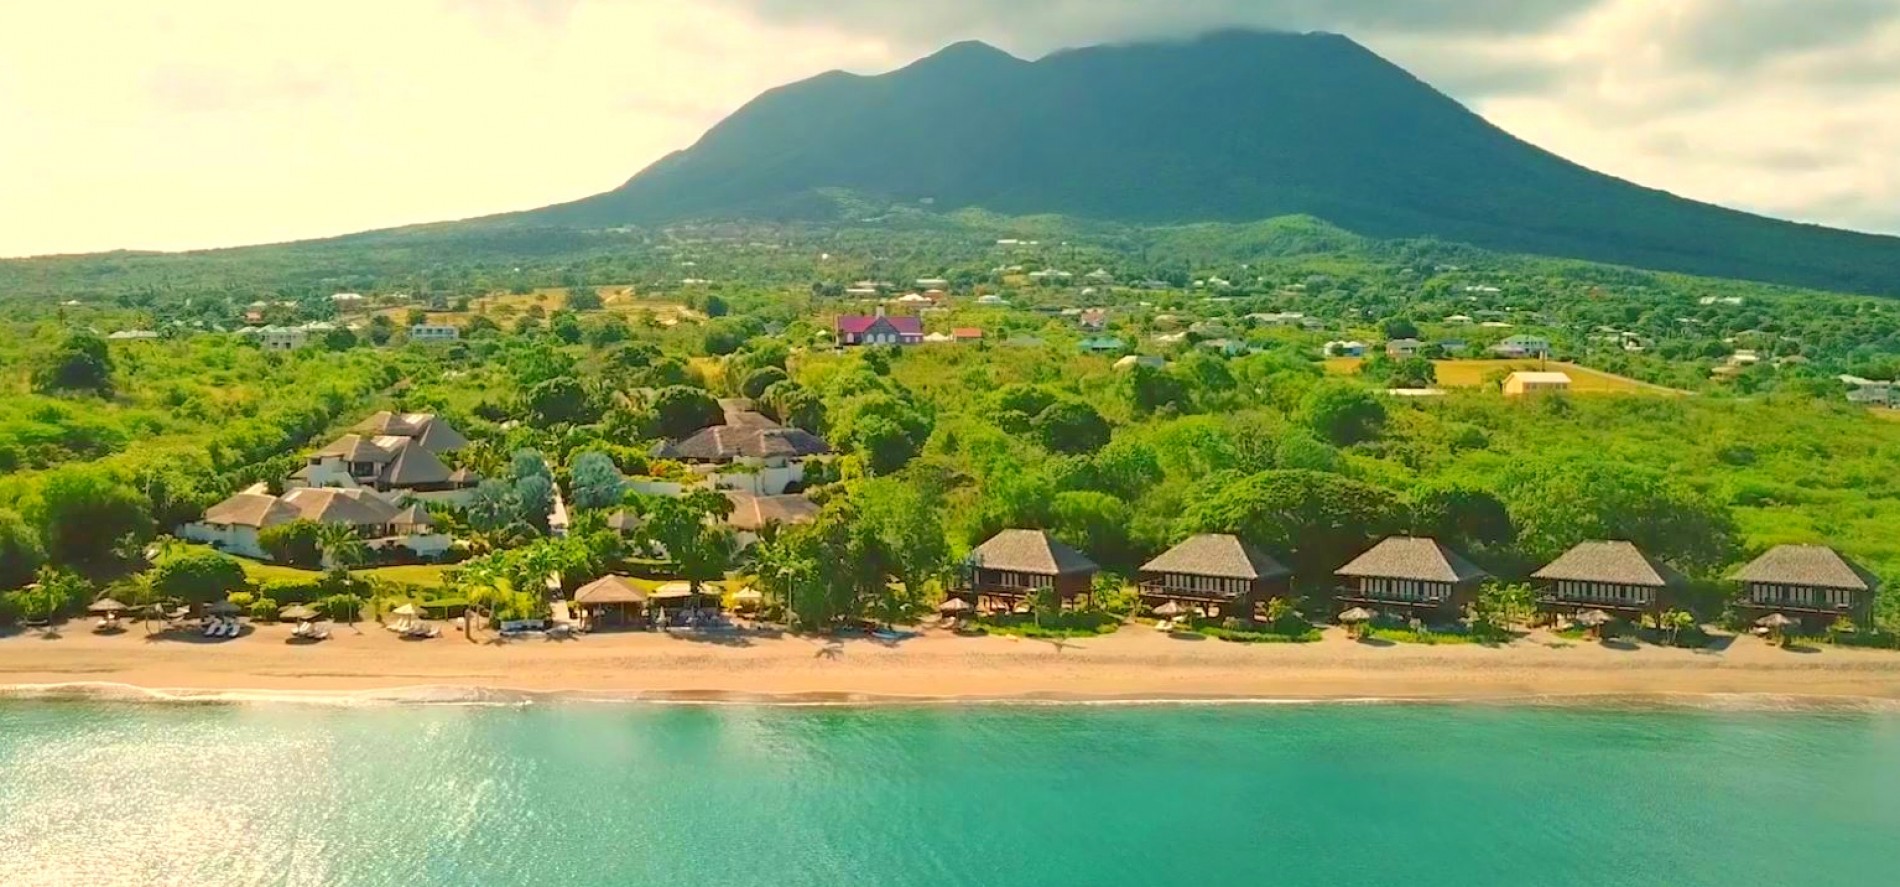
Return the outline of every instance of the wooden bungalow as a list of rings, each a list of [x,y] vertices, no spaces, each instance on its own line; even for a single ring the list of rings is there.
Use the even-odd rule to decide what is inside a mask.
[[[586,624],[590,629],[604,625],[636,625],[642,620],[648,596],[628,578],[616,575],[607,575],[575,591],[572,602],[586,614]]]
[[[1686,578],[1668,565],[1648,556],[1632,543],[1625,541],[1587,541],[1577,545],[1531,576],[1539,584],[1538,605],[1543,612],[1572,614],[1593,609],[1636,618],[1647,612],[1658,614],[1672,603],[1671,593],[1688,584]]]
[[[1002,531],[972,551],[963,564],[961,580],[953,596],[964,598],[981,607],[986,603],[1012,607],[1040,588],[1053,588],[1065,605],[1091,594],[1093,578],[1100,568],[1090,559],[1042,531],[1012,529]]]
[[[1754,618],[1777,612],[1800,621],[1807,630],[1822,630],[1844,615],[1862,626],[1870,624],[1878,578],[1829,547],[1812,545],[1786,545],[1775,547],[1735,573],[1732,578],[1742,585],[1737,607]]]
[[[1287,594],[1291,571],[1276,560],[1233,535],[1209,535],[1192,536],[1142,566],[1137,580],[1142,601],[1152,606],[1168,601],[1219,608],[1220,615],[1252,620],[1258,603]]]
[[[1389,537],[1335,572],[1343,581],[1336,597],[1342,606],[1399,611],[1422,619],[1458,617],[1473,597],[1477,586],[1489,575],[1434,539],[1398,536]]]

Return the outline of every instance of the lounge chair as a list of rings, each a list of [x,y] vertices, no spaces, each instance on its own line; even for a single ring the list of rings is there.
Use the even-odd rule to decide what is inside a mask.
[[[205,637],[217,637],[217,633],[220,629],[220,623],[214,620],[207,620],[204,625],[201,634]]]

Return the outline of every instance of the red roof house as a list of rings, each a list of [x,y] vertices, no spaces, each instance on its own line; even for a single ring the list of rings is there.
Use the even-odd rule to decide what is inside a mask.
[[[881,313],[874,315],[840,315],[833,324],[837,343],[842,346],[887,344],[894,345],[920,344],[923,340],[924,334],[921,318],[914,316],[890,316]]]

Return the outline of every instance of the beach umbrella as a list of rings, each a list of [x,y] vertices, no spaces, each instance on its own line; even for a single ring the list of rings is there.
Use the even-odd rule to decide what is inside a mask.
[[[1763,617],[1756,621],[1756,625],[1774,630],[1781,630],[1798,624],[1797,620],[1780,613],[1774,613]]]
[[[214,603],[207,608],[207,612],[215,616],[224,616],[235,615],[241,612],[240,608],[227,600]]]
[[[118,613],[128,609],[127,605],[114,599],[108,597],[99,599],[88,606],[88,611],[92,613],[107,614]]]
[[[392,615],[407,617],[414,617],[419,615],[418,609],[411,603],[406,603],[392,611]]]
[[[762,602],[764,598],[763,593],[755,588],[747,587],[740,590],[733,595],[735,602],[748,603],[757,603]]]
[[[974,609],[971,603],[961,598],[949,598],[942,602],[937,608],[940,613],[947,615],[951,615],[969,612]]]
[[[306,621],[318,618],[318,613],[310,607],[300,604],[290,606],[280,611],[279,618],[283,620],[294,621]]]
[[[1350,625],[1368,622],[1375,618],[1376,614],[1366,608],[1356,607],[1339,613],[1338,620],[1341,624]]]
[[[1165,618],[1171,618],[1183,615],[1188,611],[1176,601],[1171,600],[1153,609],[1153,614]]]
[[[1600,627],[1613,621],[1613,617],[1604,611],[1597,609],[1591,609],[1577,614],[1573,621],[1581,625],[1592,628]]]

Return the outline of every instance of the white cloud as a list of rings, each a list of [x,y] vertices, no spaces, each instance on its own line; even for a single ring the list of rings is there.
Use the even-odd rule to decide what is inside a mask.
[[[1535,0],[1495,17],[1491,0],[1008,0],[904,3],[800,0],[337,0],[289,5],[235,0],[71,0],[64,3],[0,3],[0,256],[127,247],[171,249],[291,239],[533,207],[609,189],[766,88],[832,68],[883,71],[954,37],[981,37],[1024,52],[1230,23],[1345,30],[1527,139],[1597,169],[1697,198],[1824,223],[1900,232],[1900,20],[1900,0]]]
[[[0,10],[0,211],[0,256],[127,247],[169,249],[275,241],[528,208],[606,190],[664,153],[690,143],[702,130],[763,89],[843,64],[883,68],[899,61],[881,41],[803,27],[768,26],[731,11],[673,2],[567,2],[559,9],[526,0],[441,0],[437,2],[338,0],[295,7],[233,0],[8,4]]]

